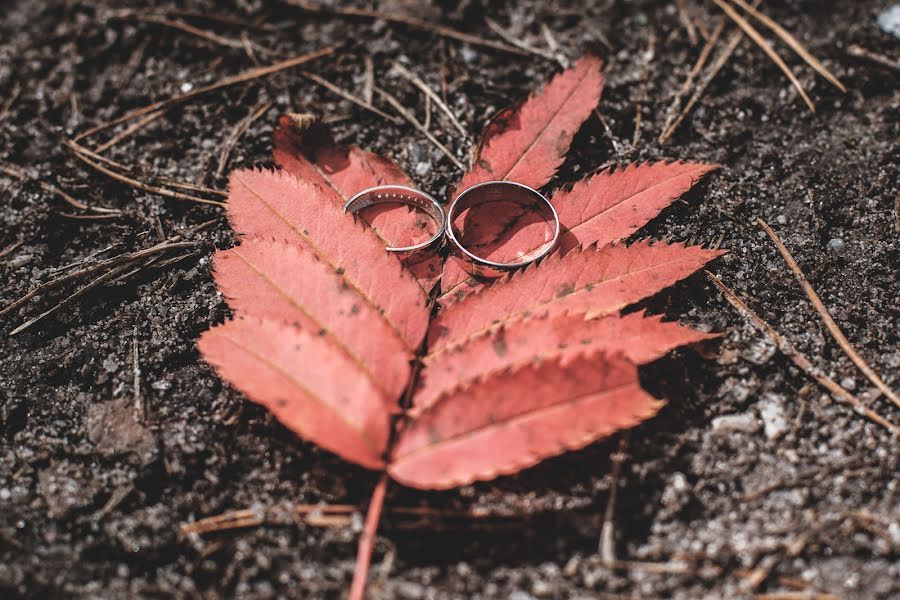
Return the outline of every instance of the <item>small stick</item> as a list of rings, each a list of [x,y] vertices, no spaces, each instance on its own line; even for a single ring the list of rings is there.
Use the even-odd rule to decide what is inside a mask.
[[[196,233],[205,229],[218,222],[218,217],[197,225],[183,234],[175,234],[163,242],[142,250],[113,257],[87,266],[76,271],[72,271],[39,286],[0,310],[0,317],[18,308],[33,298],[58,288],[68,282],[94,273],[107,267],[113,267],[136,260],[155,253],[162,247],[167,247],[184,239],[188,233]]]
[[[0,172],[17,179],[23,181],[31,180],[36,181],[41,188],[49,193],[57,195],[70,205],[79,210],[86,210],[105,214],[111,217],[117,216],[121,214],[119,210],[102,207],[98,207],[86,204],[76,199],[67,193],[53,185],[42,180],[34,179],[23,170],[12,165],[0,163]]]
[[[697,32],[696,28],[690,18],[685,7],[684,0],[676,0],[676,4],[679,17],[679,21],[687,32],[690,45],[692,46],[696,46],[698,42]]]
[[[18,98],[20,93],[21,89],[18,83],[14,87],[12,92],[0,110],[0,122],[4,121],[8,115],[12,107]]]
[[[364,74],[363,97],[364,101],[369,105],[372,105],[374,90],[374,62],[372,57],[369,53],[364,56],[364,63],[365,67]]]
[[[618,451],[611,457],[612,463],[610,491],[604,514],[604,519],[600,535],[599,550],[602,562],[608,566],[613,566],[617,561],[615,550],[615,532],[614,517],[618,486],[621,470],[621,466],[626,457],[625,453],[628,447],[628,437],[624,435],[620,438]]]
[[[717,25],[712,33],[707,40],[698,58],[678,92],[673,99],[672,103],[667,111],[667,117],[662,131],[658,139],[659,144],[665,144],[674,132],[672,125],[676,118],[677,114],[676,112],[681,105],[682,100],[684,96],[689,90],[697,77],[705,65],[725,26],[726,22],[725,18],[721,16]]]
[[[10,336],[15,335],[27,329],[37,322],[55,313],[61,308],[67,304],[83,295],[88,291],[106,282],[114,279],[126,271],[129,268],[131,260],[124,264],[120,264],[81,287],[51,308],[30,319],[11,331]],[[177,243],[163,245],[154,249],[153,253],[181,247],[196,247],[197,242],[179,242]],[[133,258],[140,254],[141,258],[151,253],[144,251],[133,254]]]
[[[552,52],[535,47],[522,40],[519,40],[507,31],[495,21],[489,17],[485,17],[485,22],[491,30],[508,43],[528,53],[551,61],[558,62],[557,58]]]
[[[900,406],[900,398],[867,363],[858,353],[842,331],[840,327],[833,318],[823,302],[809,282],[797,263],[775,232],[759,217],[757,221],[771,239],[804,290],[806,294],[834,339],[849,358],[884,395],[899,408]]]
[[[78,141],[121,123],[126,122],[158,110],[166,109],[195,97],[230,86],[249,81],[291,68],[331,54],[337,49],[334,45],[326,48],[275,63],[269,66],[252,69],[232,76],[226,77],[214,83],[196,88],[189,92],[158,101],[132,111],[110,121],[100,124],[77,135],[74,139]]]
[[[8,255],[14,251],[23,244],[22,240],[15,242],[8,246],[2,250],[0,250],[0,259]]]
[[[797,366],[835,396],[852,406],[855,411],[887,429],[894,435],[900,435],[900,428],[870,409],[855,396],[847,391],[831,378],[823,374],[812,364],[810,360],[756,313],[740,298],[717,277],[706,270],[706,275],[725,297],[728,302],[770,338],[779,350]]]
[[[133,332],[133,345],[132,349],[133,369],[133,381],[135,408],[136,412],[141,416],[142,420],[146,419],[147,415],[143,400],[141,394],[141,383],[140,385],[141,371],[139,357],[138,330],[138,326],[135,324]]]
[[[382,111],[373,105],[357,97],[327,80],[317,75],[307,71],[299,71],[303,76],[324,88],[341,97],[393,123],[400,123],[399,119]]]
[[[440,36],[458,40],[472,45],[490,48],[522,56],[528,55],[523,51],[512,46],[486,39],[448,27],[407,15],[386,13],[373,10],[352,7],[336,8],[328,8],[308,0],[284,0],[289,4],[310,12],[314,12],[322,14],[333,14],[350,17],[359,17],[385,21],[431,32]]]
[[[243,45],[240,40],[231,39],[177,20],[170,19],[160,15],[148,14],[137,14],[138,19],[147,22],[154,23],[182,31],[218,45],[238,49],[242,49]]]
[[[274,103],[270,101],[258,105],[247,114],[232,130],[228,136],[224,144],[219,157],[218,166],[215,175],[216,178],[221,178],[223,175],[228,162],[229,156],[236,143],[255,121],[262,117],[272,107]]]
[[[897,61],[885,55],[871,51],[857,44],[852,44],[845,51],[850,55],[859,58],[863,58],[880,65],[896,71],[900,71],[900,62]]]
[[[541,23],[541,30],[549,49],[561,67],[565,69],[569,67],[569,61],[562,51],[559,43],[550,27],[545,23]]]
[[[759,32],[730,5],[723,0],[713,0],[713,2],[735,22],[764,52],[782,71],[798,92],[807,105],[811,112],[815,113],[815,106],[807,94],[789,66],[785,63],[777,53],[768,43]]]
[[[129,167],[96,153],[72,140],[68,139],[63,142],[68,148],[77,154],[82,154],[96,161],[110,166],[130,174],[135,170]],[[159,175],[153,175],[154,179],[168,186],[223,197],[227,197],[227,192],[187,182],[183,182]]]
[[[669,126],[660,136],[660,143],[664,143],[671,137],[691,111],[696,103],[700,100],[709,86],[727,62],[743,38],[743,33],[739,30],[734,33],[729,40],[724,49],[718,56],[716,60],[710,67],[701,81],[698,83],[697,88],[680,113]]]
[[[83,162],[100,172],[115,180],[135,188],[148,192],[175,199],[211,205],[223,208],[227,205],[223,202],[206,199],[142,182],[138,180],[115,172],[90,159],[82,153],[76,151],[76,156]]]
[[[425,82],[414,73],[405,68],[402,64],[395,62],[392,67],[396,72],[409,81],[429,97],[447,116],[451,122],[466,140],[470,137],[466,129],[459,121],[456,116],[439,95],[434,92]]]
[[[651,33],[648,40],[648,45],[645,54],[646,58],[644,65],[641,84],[638,101],[636,107],[633,136],[632,141],[632,147],[636,147],[640,139],[643,106],[647,99],[647,90],[649,79],[650,65],[654,57],[656,40],[655,34]]]
[[[818,60],[810,53],[806,49],[793,35],[772,19],[747,3],[745,0],[731,0],[772,31],[797,53],[800,57],[822,76],[836,87],[842,92],[846,92],[845,86]]]
[[[410,123],[424,135],[462,171],[466,170],[465,166],[439,141],[393,96],[376,85],[374,90],[389,103],[400,114]]]
[[[388,480],[387,474],[383,472],[374,490],[367,514],[363,531],[359,540],[356,565],[349,595],[349,600],[364,600],[368,572],[377,528],[384,502]]]
[[[162,110],[150,113],[104,143],[97,147],[94,151],[99,154],[114,146],[123,140],[129,137],[163,115],[165,111]]]

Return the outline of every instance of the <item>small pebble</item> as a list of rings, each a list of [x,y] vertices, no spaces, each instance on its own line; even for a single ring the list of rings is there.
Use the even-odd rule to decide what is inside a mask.
[[[760,416],[763,421],[765,436],[770,439],[776,439],[781,437],[789,430],[789,426],[780,397],[773,395],[767,395],[758,405]]]
[[[840,385],[845,389],[849,391],[853,391],[856,387],[855,380],[851,377],[846,377],[841,380]]]
[[[878,25],[883,31],[900,39],[900,4],[894,4],[880,13],[877,19]]]
[[[422,162],[417,163],[414,170],[417,176],[423,177],[427,175],[430,171],[431,167],[430,163],[422,161]]]
[[[845,244],[842,238],[833,238],[827,243],[830,249],[835,252],[842,252],[845,248]]]
[[[187,82],[182,84],[181,83],[180,89],[182,93],[189,93],[193,88],[193,84]]]
[[[787,218],[783,214],[777,216],[776,220],[779,224],[784,225],[787,223]]]
[[[726,415],[714,418],[712,422],[712,428],[715,433],[730,433],[734,432],[749,433],[753,433],[759,430],[760,425],[758,420],[752,414],[735,414],[731,415]]]

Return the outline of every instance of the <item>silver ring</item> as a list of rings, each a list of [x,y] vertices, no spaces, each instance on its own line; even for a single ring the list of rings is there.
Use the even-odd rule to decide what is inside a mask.
[[[488,181],[468,188],[458,195],[451,205],[447,213],[447,235],[453,245],[453,250],[470,266],[464,270],[475,276],[492,279],[522,268],[551,253],[558,243],[560,231],[560,222],[556,210],[547,198],[539,192],[525,185],[509,181]],[[537,254],[523,260],[504,263],[495,262],[476,255],[463,246],[457,236],[454,221],[464,211],[478,205],[499,201],[519,202],[528,207],[539,206],[536,210],[544,210],[554,225],[553,237]]]
[[[419,251],[438,246],[442,243],[444,231],[446,227],[446,216],[442,205],[433,197],[419,190],[399,185],[382,185],[366,189],[356,194],[345,203],[342,211],[354,214],[368,207],[381,204],[405,204],[420,209],[433,219],[438,226],[435,234],[427,240],[418,244],[402,247],[386,247],[386,251],[398,253]]]

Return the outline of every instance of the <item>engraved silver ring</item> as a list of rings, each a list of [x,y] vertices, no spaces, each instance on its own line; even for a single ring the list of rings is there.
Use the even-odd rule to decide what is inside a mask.
[[[407,253],[438,248],[442,244],[446,227],[446,215],[442,206],[437,200],[428,194],[416,189],[399,185],[383,185],[366,189],[356,194],[347,201],[343,208],[344,212],[354,214],[370,206],[385,204],[403,204],[411,206],[420,210],[430,217],[437,225],[437,230],[429,239],[417,244],[400,247],[386,247],[387,251],[395,253]]]

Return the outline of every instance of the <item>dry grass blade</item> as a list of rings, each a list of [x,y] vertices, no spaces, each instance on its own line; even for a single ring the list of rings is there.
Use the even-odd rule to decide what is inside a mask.
[[[466,170],[465,165],[445,146],[431,134],[431,132],[420,122],[393,96],[379,87],[375,86],[375,91],[381,96],[400,114],[411,124],[418,130],[462,171]]]
[[[456,129],[462,134],[465,139],[469,139],[470,136],[465,128],[459,121],[453,112],[446,104],[423,80],[399,63],[394,63],[393,68],[396,72],[409,81],[420,90],[438,106],[447,116]]]
[[[770,29],[799,55],[802,59],[827,80],[840,90],[846,92],[845,86],[817,59],[789,32],[771,18],[759,11],[744,0],[730,0],[736,4],[761,23]]]
[[[772,240],[793,273],[834,339],[850,359],[883,394],[896,406],[900,407],[900,398],[866,362],[858,353],[849,341],[805,276],[798,264],[777,235],[762,219],[758,219],[759,224]]]
[[[76,136],[75,140],[80,140],[119,124],[161,109],[165,109],[195,97],[230,86],[249,81],[291,68],[331,54],[335,51],[336,47],[333,46],[275,63],[268,66],[254,69],[230,76],[208,85],[199,87],[189,92],[149,104],[112,120],[89,129]]]
[[[790,68],[781,58],[757,30],[732,7],[723,0],[712,0],[718,6],[750,37],[783,72],[801,96],[811,111],[815,113],[815,106]]]
[[[854,395],[847,391],[831,378],[821,373],[819,369],[813,365],[811,361],[786,339],[756,313],[732,290],[725,285],[718,277],[707,271],[706,275],[734,308],[753,323],[758,329],[767,334],[776,347],[798,367],[829,391],[835,397],[849,404],[857,413],[886,428],[895,436],[900,435],[900,427],[892,423],[867,406]]]

